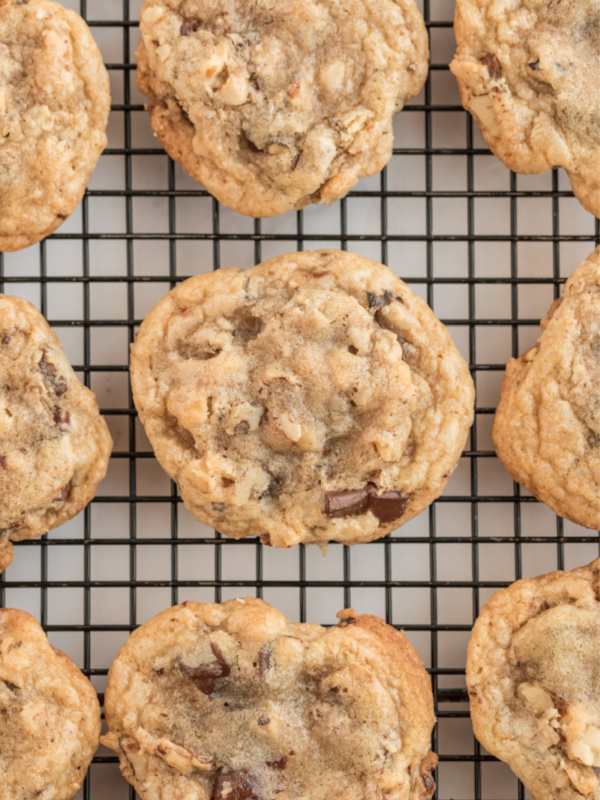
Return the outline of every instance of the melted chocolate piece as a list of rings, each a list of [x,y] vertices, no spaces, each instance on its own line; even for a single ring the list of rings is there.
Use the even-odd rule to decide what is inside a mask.
[[[72,485],[70,481],[61,491],[59,495],[55,498],[53,502],[63,502],[67,500],[71,492]]]
[[[273,761],[269,761],[265,762],[268,767],[275,770],[281,770],[285,769],[287,762],[287,757],[283,756],[277,760]]]
[[[261,716],[258,720],[258,725],[260,726],[264,726],[269,724],[270,722],[270,718],[266,715],[261,715]]]
[[[386,290],[382,296],[378,296],[367,292],[368,306],[371,310],[371,308],[380,309],[390,304],[394,296],[390,292]]]
[[[53,418],[54,422],[57,426],[62,424],[66,425],[70,425],[70,412],[62,410],[56,405],[53,410]]]
[[[356,618],[352,617],[347,617],[339,622],[337,626],[338,627],[343,628],[351,625],[356,624]]]
[[[261,677],[268,671],[271,665],[271,659],[272,647],[269,642],[261,647],[258,653],[256,665],[257,665],[258,672]]]
[[[435,783],[433,779],[430,775],[424,774],[422,776],[424,787],[428,796],[433,794],[435,790]]]
[[[400,491],[391,491],[378,494],[375,486],[370,485],[363,489],[325,492],[324,512],[328,517],[333,518],[360,515],[370,511],[379,519],[380,523],[392,522],[402,516],[408,504],[409,496]]]
[[[488,53],[482,60],[486,66],[488,70],[491,79],[495,80],[499,79],[502,75],[502,68],[500,63],[494,54]]]
[[[0,454],[0,468],[7,468],[7,458],[5,454]]]
[[[64,378],[57,374],[57,369],[55,365],[47,360],[47,350],[42,350],[43,354],[39,364],[39,368],[43,376],[55,395],[59,397],[66,393],[68,387]]]
[[[214,786],[212,800],[263,800],[258,783],[255,778],[244,771],[228,771],[221,769],[217,774]]]
[[[180,662],[180,666],[183,672],[191,678],[195,684],[205,695],[209,696],[213,694],[216,688],[218,681],[229,676],[231,669],[218,647],[212,642],[210,646],[215,657],[216,661],[211,664],[203,665],[196,667],[192,667]]]
[[[200,24],[198,20],[192,19],[186,19],[183,23],[181,27],[180,32],[182,36],[187,36],[196,31]]]

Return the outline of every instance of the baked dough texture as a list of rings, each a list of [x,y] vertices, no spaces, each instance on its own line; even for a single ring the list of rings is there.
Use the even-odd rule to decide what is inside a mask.
[[[330,203],[345,195],[360,178],[380,171],[391,158],[393,138],[392,115],[423,87],[428,70],[428,44],[425,26],[414,0],[252,0],[146,0],[139,15],[142,40],[138,49],[138,87],[148,97],[152,128],[169,155],[222,203],[236,211],[255,217],[268,217],[319,202]]]
[[[15,251],[36,243],[56,230],[73,211],[81,199],[99,157],[107,142],[105,131],[110,107],[109,79],[99,51],[86,24],[79,15],[50,0],[0,0],[0,251]]]
[[[592,529],[600,529],[600,248],[597,248],[574,272],[565,284],[563,297],[556,300],[541,323],[543,332],[536,345],[521,356],[508,362],[493,428],[493,438],[497,453],[506,468],[517,481],[561,516]]]
[[[105,421],[101,416],[93,393],[79,382],[64,353],[56,336],[42,315],[28,301],[0,294],[0,572],[14,560],[12,542],[39,536],[72,518],[89,503],[106,472],[113,442]]]
[[[184,603],[159,614],[132,633],[110,669],[105,705],[109,733],[101,741],[119,754],[122,772],[143,800],[378,800],[420,800],[433,794],[435,787],[431,773],[438,759],[430,750],[430,737],[435,721],[430,680],[418,654],[404,636],[378,618],[346,610],[339,613],[340,623],[329,630],[313,624],[294,624],[264,601],[248,597],[219,604]]]
[[[96,694],[90,682],[64,653],[51,647],[43,630],[34,618],[22,611],[0,608],[0,800],[71,800],[83,783],[88,767],[97,748],[101,729],[100,708]]]
[[[496,593],[484,607],[474,627],[468,650],[467,677],[472,720],[476,736],[488,751],[507,763],[537,800],[600,800],[600,558],[587,566],[568,572],[555,572],[536,578],[519,581]]]
[[[131,374],[135,403],[160,464],[177,483],[187,508],[203,522],[234,538],[259,535],[264,543],[283,548],[302,542],[339,541],[350,544],[378,539],[424,510],[441,493],[463,450],[473,416],[474,388],[467,366],[430,308],[386,267],[356,255],[332,250],[298,253],[275,258],[246,271],[230,268],[191,278],[172,290],[147,316],[132,347]]]
[[[458,49],[450,68],[457,78],[464,107],[474,115],[489,146],[508,168],[521,173],[542,173],[558,165],[566,170],[576,196],[585,208],[596,216],[600,216],[600,10],[598,0],[457,0],[455,27]]]

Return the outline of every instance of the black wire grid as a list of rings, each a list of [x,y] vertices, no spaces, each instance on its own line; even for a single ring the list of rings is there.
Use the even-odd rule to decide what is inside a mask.
[[[226,210],[180,171],[152,138],[143,100],[135,88],[135,54],[140,0],[72,0],[66,3],[86,17],[108,63],[114,98],[107,148],[79,210],[52,238],[21,253],[0,257],[0,290],[32,299],[57,330],[81,378],[96,392],[116,442],[109,472],[96,500],[74,520],[44,537],[17,544],[15,562],[0,579],[0,604],[24,608],[40,619],[52,643],[71,654],[102,696],[109,664],[130,631],[155,613],[182,600],[220,601],[246,593],[263,597],[296,619],[331,624],[338,609],[353,604],[405,629],[431,671],[439,721],[432,742],[440,756],[437,797],[446,800],[513,800],[527,796],[508,768],[482,751],[471,732],[463,667],[470,628],[483,602],[497,589],[523,576],[585,564],[600,554],[599,535],[559,519],[511,481],[495,457],[489,433],[505,363],[536,340],[539,320],[571,271],[599,242],[599,224],[575,202],[563,175],[516,176],[494,159],[461,105],[447,64],[453,53],[452,0],[422,0],[432,48],[431,73],[425,89],[397,118],[395,154],[386,171],[365,181],[332,209],[316,207],[276,220],[249,220]],[[333,543],[325,560],[315,547],[276,551],[253,540],[234,542],[193,521],[154,458],[137,419],[127,380],[128,347],[144,314],[179,281],[192,274],[234,264],[245,267],[278,253],[325,246],[347,249],[385,262],[427,300],[447,325],[470,365],[478,392],[477,418],[467,448],[444,496],[418,518],[383,540],[350,548]],[[119,776],[115,758],[101,748],[79,797],[91,800],[135,797]]]

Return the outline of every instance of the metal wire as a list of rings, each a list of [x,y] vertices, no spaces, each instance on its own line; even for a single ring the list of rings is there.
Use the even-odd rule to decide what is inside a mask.
[[[318,562],[303,545],[276,560],[256,540],[234,541],[187,522],[175,486],[147,476],[155,461],[140,429],[130,392],[120,392],[127,369],[126,353],[107,362],[97,343],[124,331],[129,345],[140,321],[138,290],[156,287],[159,295],[196,270],[179,248],[188,241],[212,257],[214,269],[233,264],[226,246],[248,243],[256,264],[267,254],[327,245],[363,252],[388,263],[436,308],[440,288],[466,287],[466,314],[441,315],[454,336],[466,332],[464,351],[480,394],[490,398],[489,379],[500,379],[507,357],[523,350],[523,339],[535,337],[541,311],[531,312],[521,293],[527,287],[550,288],[556,298],[567,273],[600,241],[600,227],[586,212],[572,213],[572,195],[555,172],[550,187],[543,180],[510,176],[509,187],[482,189],[477,175],[481,163],[496,164],[461,105],[437,102],[436,80],[448,75],[447,58],[453,8],[442,0],[424,0],[423,9],[432,44],[431,74],[423,95],[407,106],[397,125],[403,131],[403,115],[418,114],[424,128],[420,146],[404,146],[400,136],[390,167],[336,205],[339,221],[328,230],[308,231],[309,212],[297,212],[290,228],[234,217],[208,198],[210,226],[190,226],[182,233],[178,214],[182,201],[211,197],[188,181],[182,189],[181,174],[160,148],[137,145],[135,121],[149,125],[134,86],[134,56],[139,0],[72,0],[101,42],[122,40],[122,61],[107,63],[114,87],[113,119],[118,128],[96,171],[100,176],[111,158],[121,161],[123,188],[89,188],[82,203],[79,217],[23,256],[0,256],[0,290],[34,299],[64,340],[77,333],[75,368],[88,387],[107,386],[119,397],[102,408],[117,439],[107,486],[78,519],[45,537],[18,543],[15,564],[0,578],[0,604],[26,607],[37,615],[52,641],[70,651],[102,695],[110,660],[126,636],[143,617],[185,598],[222,600],[242,593],[290,598],[296,619],[332,623],[323,606],[323,590],[339,597],[338,607],[373,601],[387,621],[405,629],[429,664],[439,722],[432,744],[440,756],[437,798],[463,797],[471,800],[524,798],[524,789],[471,736],[464,676],[464,648],[481,603],[495,590],[526,574],[585,563],[600,553],[599,536],[555,517],[511,481],[508,490],[491,488],[489,467],[497,461],[488,439],[494,400],[477,405],[477,419],[462,460],[464,481],[433,504],[421,517],[385,539],[353,549],[332,543],[327,561]],[[80,796],[87,800],[135,796],[117,777],[116,759],[102,750],[95,760]],[[135,159],[158,158],[166,170],[166,188],[135,188]],[[480,232],[481,200],[509,204],[509,229],[505,232]],[[139,231],[136,203],[141,198],[163,203],[167,229]],[[390,188],[393,165],[404,165],[417,158],[424,171],[423,189]],[[123,242],[124,273],[99,274],[95,246]],[[350,218],[350,204],[367,201],[378,205],[379,230],[359,233]],[[115,285],[125,285],[124,313],[95,316],[95,296]],[[480,315],[478,291],[510,291],[509,314]],[[466,179],[446,189],[436,186],[436,167],[447,159],[465,164]],[[548,243],[552,274],[530,274],[523,248]],[[148,270],[141,246],[148,242],[166,243],[166,271]],[[545,200],[551,219],[543,233],[528,225],[528,202]],[[452,233],[437,224],[449,210],[448,199],[462,205],[466,227]],[[482,342],[510,331],[510,349],[502,358],[481,356]],[[252,551],[253,576],[230,577],[230,555]],[[54,594],[64,606],[73,597],[82,621],[54,623]],[[423,211],[421,230],[403,231],[404,199]],[[486,274],[485,265],[492,251],[506,246],[507,274]],[[441,271],[449,245],[462,248],[466,271]],[[113,227],[97,231],[95,202],[110,199]],[[67,292],[80,289],[81,313],[72,319],[68,304],[57,302],[57,292]],[[410,243],[420,243],[421,275],[405,275]],[[465,146],[440,144],[441,132],[463,129]],[[144,578],[149,563],[166,562],[168,577]],[[498,552],[512,566],[510,574],[493,575]],[[104,509],[123,522],[116,530],[104,524]],[[365,577],[362,562],[366,553],[373,573]],[[199,573],[190,578],[189,560]],[[283,565],[275,578],[272,563]]]

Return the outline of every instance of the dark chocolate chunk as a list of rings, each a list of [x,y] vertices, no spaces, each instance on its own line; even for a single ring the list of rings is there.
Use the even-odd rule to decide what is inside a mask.
[[[14,684],[10,682],[5,680],[3,682],[8,689],[13,692],[16,692],[19,688]]]
[[[0,468],[2,468],[6,469],[7,467],[7,458],[5,454],[0,454]]]
[[[217,774],[214,786],[212,800],[262,800],[261,791],[256,779],[245,771],[228,771],[222,768]]]
[[[192,19],[186,19],[183,23],[180,30],[182,36],[187,36],[195,32],[198,28],[200,24],[198,20]]]
[[[337,627],[343,628],[352,625],[356,623],[356,618],[352,617],[346,617],[348,618],[343,619],[338,623]]]
[[[369,493],[368,509],[379,519],[380,523],[384,523],[391,522],[401,517],[406,509],[410,497],[402,492],[393,491],[389,492],[383,492],[378,496],[374,490]]]
[[[386,290],[383,295],[379,296],[369,293],[367,293],[368,303],[368,307],[378,309],[382,308],[390,304],[393,298],[392,293]]]
[[[71,492],[72,485],[71,481],[65,485],[58,496],[54,500],[53,502],[63,502],[68,499]]]
[[[533,71],[540,71],[539,60],[538,58],[535,62],[528,63],[527,67]]]
[[[409,500],[409,496],[400,491],[391,491],[378,494],[375,486],[370,485],[363,489],[325,492],[324,513],[331,518],[361,515],[370,511],[383,523],[390,522],[401,517],[406,509]]]
[[[354,516],[366,513],[367,509],[367,504],[369,495],[366,489],[360,489],[356,490],[348,490],[325,492],[325,503],[324,510],[326,515],[331,518]]]
[[[271,663],[272,646],[270,642],[261,647],[258,653],[256,665],[257,665],[258,672],[261,677],[270,669]]]
[[[275,770],[281,770],[285,769],[287,762],[287,757],[283,756],[275,761],[269,761],[265,762],[268,767]]]
[[[247,434],[250,430],[250,426],[248,422],[243,420],[239,423],[238,423],[234,430],[234,434],[243,435]]]
[[[215,657],[216,661],[211,664],[203,665],[196,667],[189,666],[180,661],[180,665],[183,672],[191,678],[195,684],[205,695],[209,696],[215,692],[218,681],[229,676],[231,669],[219,648],[212,642],[210,646]]]
[[[293,173],[297,167],[301,157],[301,156],[300,152],[293,157],[291,164],[291,170]]]
[[[68,387],[64,378],[57,374],[57,369],[55,365],[47,360],[47,350],[42,350],[42,357],[39,363],[39,368],[42,374],[56,396],[61,396],[66,393]]]
[[[8,345],[10,342],[11,338],[11,334],[7,331],[3,336],[1,341],[3,346],[4,345]]]
[[[161,669],[154,669],[155,674],[159,676],[163,675],[164,673],[164,668],[159,668]]]
[[[435,783],[432,777],[427,774],[423,774],[422,777],[423,782],[427,795],[432,795],[435,790]]]
[[[264,85],[262,79],[254,73],[251,77],[251,81],[254,87],[257,91],[261,91],[264,89]]]
[[[57,218],[64,220],[68,219],[67,218],[67,215],[59,213],[60,214],[56,214]]]
[[[253,316],[249,308],[242,308],[230,319],[234,326],[233,336],[236,344],[245,344],[249,341],[257,337],[261,331],[263,323],[259,317]]]
[[[264,726],[269,724],[270,722],[270,718],[266,715],[261,715],[261,716],[258,720],[258,725],[260,726]]]
[[[491,79],[495,80],[499,79],[502,75],[502,68],[500,63],[494,54],[488,53],[482,60],[486,66]]]
[[[265,499],[269,498],[273,499],[279,496],[282,490],[284,482],[283,479],[276,476],[272,476],[270,483],[265,492],[261,495],[261,499],[265,498]]]

